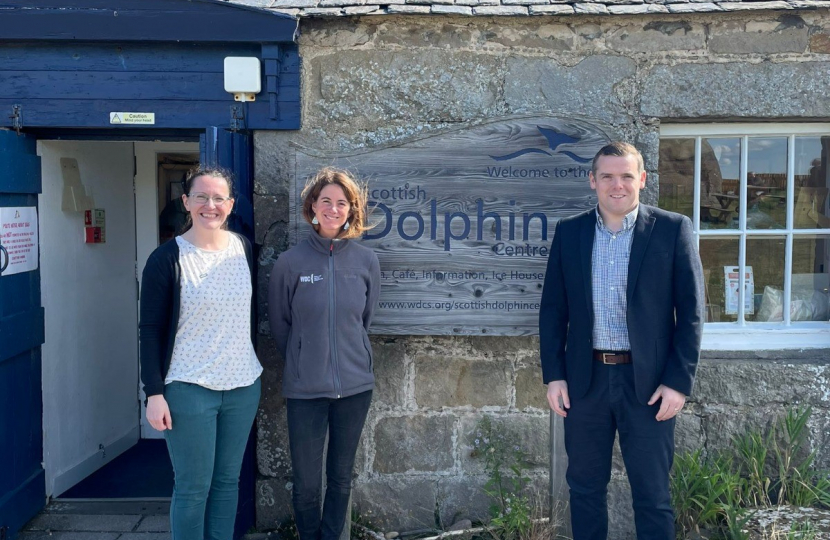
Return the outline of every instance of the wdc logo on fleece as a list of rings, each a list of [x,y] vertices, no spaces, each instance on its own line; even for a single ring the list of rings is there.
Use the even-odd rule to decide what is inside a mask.
[[[312,284],[322,280],[323,279],[322,275],[314,275],[313,273],[306,276],[300,276],[300,282],[303,283],[312,283]]]

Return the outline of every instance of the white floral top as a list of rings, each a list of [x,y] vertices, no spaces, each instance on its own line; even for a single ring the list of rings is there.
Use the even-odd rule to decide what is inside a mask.
[[[262,371],[250,338],[252,285],[249,268],[242,241],[231,234],[228,247],[218,251],[202,250],[179,236],[175,239],[179,248],[179,261],[181,269],[181,296],[180,314],[173,353],[165,384],[175,381],[193,383],[209,389],[221,391],[248,386],[254,383]]]

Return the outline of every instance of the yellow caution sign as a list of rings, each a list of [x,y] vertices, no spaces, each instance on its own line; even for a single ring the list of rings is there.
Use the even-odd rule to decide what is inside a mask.
[[[110,112],[110,124],[121,124],[144,125],[155,125],[155,113],[137,112]]]

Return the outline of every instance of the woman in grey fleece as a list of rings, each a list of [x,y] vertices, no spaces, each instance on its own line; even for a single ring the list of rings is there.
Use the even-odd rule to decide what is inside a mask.
[[[303,192],[303,215],[313,228],[305,240],[280,255],[272,270],[269,289],[269,315],[272,334],[285,359],[283,393],[287,400],[288,429],[294,479],[292,501],[300,540],[337,540],[341,534],[348,506],[355,455],[371,399],[374,382],[371,345],[367,333],[380,291],[379,261],[373,251],[353,241],[366,230],[366,191],[347,172],[326,168],[310,180]],[[321,516],[320,508],[323,448],[327,432],[329,440],[326,462],[327,488]]]

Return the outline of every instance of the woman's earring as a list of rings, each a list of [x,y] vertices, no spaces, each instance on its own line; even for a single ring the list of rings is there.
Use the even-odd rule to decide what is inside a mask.
[[[311,220],[311,223],[314,225],[318,225],[319,223],[319,222],[316,216]]]
[[[343,227],[344,230],[348,230],[350,226],[348,221],[346,221]]]

